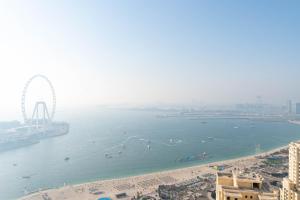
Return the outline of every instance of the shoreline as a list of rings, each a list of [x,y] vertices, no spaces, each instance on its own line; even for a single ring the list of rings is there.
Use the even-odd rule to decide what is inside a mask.
[[[92,199],[96,197],[94,193],[92,191],[100,193],[97,197],[109,197],[113,198],[117,193],[121,193],[124,189],[128,195],[132,196],[139,192],[146,194],[155,191],[160,184],[174,184],[185,181],[198,176],[206,174],[214,174],[218,171],[212,168],[212,166],[228,165],[237,166],[245,166],[250,164],[248,163],[255,163],[259,156],[267,156],[274,153],[288,148],[288,144],[280,147],[256,154],[225,160],[223,160],[192,166],[174,169],[170,169],[124,177],[91,181],[75,184],[66,185],[61,187],[46,189],[34,192],[19,198],[20,200],[39,199],[43,199],[43,195],[48,195],[55,198],[52,199]]]

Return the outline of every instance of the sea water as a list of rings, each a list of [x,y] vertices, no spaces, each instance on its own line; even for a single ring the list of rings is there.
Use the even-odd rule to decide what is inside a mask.
[[[95,108],[82,111],[59,111],[55,119],[66,121],[70,124],[70,132],[66,135],[54,138],[43,140],[38,144],[0,153],[0,199],[6,200],[15,199],[24,195],[24,190],[29,192],[47,188],[58,187],[68,184],[74,184],[97,180],[124,177],[146,173],[179,168],[250,155],[286,145],[291,141],[300,139],[300,126],[283,122],[272,122],[235,119],[210,119],[192,120],[175,113],[175,117],[157,117],[165,112],[100,108]],[[203,155],[204,151],[206,155],[204,159],[188,159]],[[66,157],[71,158],[66,161]]]

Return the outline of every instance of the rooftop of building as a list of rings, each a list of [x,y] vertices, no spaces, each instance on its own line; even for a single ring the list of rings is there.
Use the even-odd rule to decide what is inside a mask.
[[[237,176],[237,178],[241,180],[242,179],[246,180],[248,179],[250,181],[262,181],[262,177],[259,175],[255,173],[239,173]],[[217,172],[217,177],[233,178],[233,173],[221,172]]]
[[[295,145],[299,147],[300,147],[300,140],[292,142],[291,141],[290,145]]]
[[[266,189],[262,188],[260,189],[256,188],[252,189],[246,188],[237,188],[233,186],[222,186],[224,185],[220,186],[223,190],[225,195],[227,196],[234,197],[240,196],[243,193],[254,193],[258,195],[262,198],[267,200],[268,199],[277,199],[277,194]]]

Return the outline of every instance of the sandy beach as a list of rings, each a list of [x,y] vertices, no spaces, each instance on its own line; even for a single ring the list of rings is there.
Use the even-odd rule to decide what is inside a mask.
[[[130,199],[139,192],[143,194],[153,194],[157,189],[159,185],[166,184],[174,184],[189,180],[206,174],[214,174],[218,171],[212,166],[222,166],[224,165],[229,166],[225,169],[229,171],[234,168],[244,169],[257,163],[259,156],[266,156],[286,148],[287,146],[277,148],[263,153],[229,160],[214,162],[212,163],[172,170],[164,171],[141,175],[117,179],[106,180],[102,180],[74,185],[69,185],[59,188],[40,191],[21,198],[23,200],[37,200],[50,198],[53,199],[70,199],[83,200],[81,199],[92,200],[102,197],[109,197],[116,200],[115,194],[126,193],[127,197],[121,199]]]

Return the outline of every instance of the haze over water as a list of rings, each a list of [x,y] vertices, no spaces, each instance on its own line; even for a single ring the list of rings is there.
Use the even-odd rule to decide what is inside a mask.
[[[18,120],[23,121],[20,107],[22,102],[27,115],[31,116],[36,102],[45,101],[50,111],[56,105],[57,110],[54,120],[60,120],[71,124],[69,133],[60,137],[42,140],[38,144],[0,153],[0,200],[10,200],[22,196],[24,190],[35,191],[41,188],[58,187],[67,184],[73,184],[102,179],[109,179],[189,166],[250,155],[285,145],[294,140],[300,139],[300,126],[283,122],[256,121],[233,119],[214,119],[192,120],[183,116],[160,118],[156,116],[166,112],[100,108],[81,109],[98,105],[120,105],[125,107],[163,105],[180,105],[202,108],[214,108],[239,104],[250,107],[275,105],[281,111],[275,110],[278,118],[294,119],[296,103],[300,101],[299,87],[300,83],[300,25],[300,1],[284,1],[280,0],[264,1],[199,1],[159,0],[143,1],[132,0],[124,1],[67,1],[55,0],[24,1],[2,0],[0,4],[0,121]],[[22,95],[22,90],[29,78],[36,74],[42,74],[51,80],[55,93],[44,80],[35,80]],[[205,160],[193,159],[200,155],[207,155]],[[259,115],[266,113],[254,111]]]
[[[290,141],[300,139],[300,126],[281,122],[271,122],[240,120],[213,119],[207,120],[191,120],[187,118],[179,117],[159,118],[155,116],[166,113],[155,111],[138,111],[122,109],[114,109],[94,108],[84,111],[60,112],[57,117],[70,123],[70,132],[66,135],[60,137],[43,140],[38,144],[6,152],[0,154],[0,199],[7,200],[22,196],[24,188],[31,192],[40,188],[57,187],[66,184],[80,183],[95,180],[121,177],[189,166],[215,161],[224,160],[258,153],[257,147],[260,146],[260,151],[264,151],[288,144]],[[200,154],[204,152],[208,154],[208,159],[185,162],[179,162],[178,159]],[[104,157],[106,153],[113,156],[109,159]],[[28,179],[23,179],[22,176],[32,176]],[[65,161],[65,157],[70,157],[70,161]],[[151,147],[149,151],[148,145],[149,139]],[[18,166],[13,166],[14,162]]]
[[[150,1],[52,1],[0,1],[0,64],[1,68],[0,79],[1,102],[0,111],[19,112],[21,91],[29,77],[39,73],[47,76],[53,84],[58,100],[59,107],[71,106],[76,109],[82,105],[87,106],[103,104],[153,104],[157,103],[178,104],[231,104],[255,102],[257,95],[262,96],[264,103],[285,104],[288,99],[300,100],[299,88],[300,60],[299,54],[300,50],[299,1],[236,1],[228,2],[192,0],[188,2],[175,0],[160,1],[156,0]],[[39,95],[44,91],[39,86],[32,91]]]

